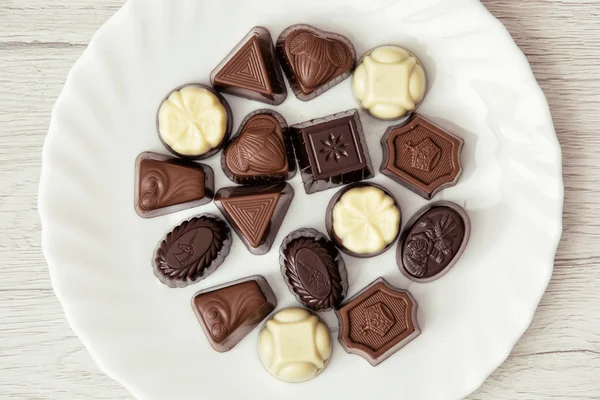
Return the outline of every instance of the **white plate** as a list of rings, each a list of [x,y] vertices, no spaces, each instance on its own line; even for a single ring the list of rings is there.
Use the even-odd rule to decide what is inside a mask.
[[[43,226],[43,247],[56,291],[70,323],[104,371],[141,399],[285,398],[290,399],[348,398],[409,399],[457,399],[472,393],[505,358],[528,325],[551,276],[554,255],[560,237],[563,194],[560,151],[547,104],[524,57],[501,24],[476,0],[303,0],[295,3],[278,0],[227,1],[173,0],[130,0],[97,34],[74,67],[55,106],[44,151],[39,203]],[[265,256],[252,256],[237,238],[225,263],[208,280],[184,289],[170,289],[155,279],[150,263],[153,248],[172,226],[199,212],[219,213],[213,205],[148,220],[137,217],[133,207],[134,158],[143,150],[166,152],[155,134],[155,112],[163,96],[175,86],[194,81],[207,82],[211,70],[254,25],[267,26],[275,39],[288,24],[305,23],[344,34],[353,42],[359,55],[375,45],[393,43],[406,46],[421,58],[429,75],[429,92],[419,112],[465,139],[464,173],[458,185],[436,196],[436,200],[451,200],[467,208],[472,224],[472,239],[458,264],[441,280],[425,284],[410,283],[397,269],[393,249],[378,257],[364,261],[346,257],[351,295],[379,276],[413,293],[419,304],[420,337],[375,369],[359,356],[346,354],[336,342],[331,364],[319,377],[305,384],[289,385],[272,378],[262,367],[256,354],[256,329],[227,354],[212,351],[193,313],[189,302],[195,291],[257,273],[266,277],[274,289],[280,308],[296,304],[280,275],[276,247],[292,229],[307,226],[324,231],[324,209],[335,190],[305,195],[298,175],[290,182],[297,193],[272,250]],[[290,94],[279,110],[291,124],[355,107],[348,80],[314,100],[303,104]],[[426,202],[380,174],[373,180],[388,187],[401,201],[405,221]],[[380,138],[387,125],[361,113],[370,152],[376,169],[381,161]],[[262,104],[229,96],[236,122]],[[229,185],[215,156],[208,162],[216,171],[217,188]],[[323,316],[337,335],[335,317],[330,313]]]

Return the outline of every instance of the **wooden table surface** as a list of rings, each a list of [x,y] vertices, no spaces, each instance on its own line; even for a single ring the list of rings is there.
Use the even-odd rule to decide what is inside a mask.
[[[91,36],[122,4],[123,0],[0,0],[0,399],[116,400],[131,399],[127,391],[102,373],[69,327],[51,287],[46,264],[41,252],[39,219],[36,206],[41,150],[48,126],[51,109],[71,66],[82,52]],[[507,360],[469,399],[600,399],[600,0],[482,0],[489,10],[505,24],[527,56],[551,106],[557,133],[563,150],[565,188],[564,235],[556,257],[553,278],[530,327]]]

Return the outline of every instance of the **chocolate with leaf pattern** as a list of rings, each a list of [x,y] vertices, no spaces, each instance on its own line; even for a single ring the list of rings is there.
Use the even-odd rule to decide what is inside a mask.
[[[326,236],[315,230],[303,228],[290,233],[284,240],[280,248],[280,258],[281,272],[288,287],[300,303],[314,311],[323,311],[333,309],[340,305],[346,294],[348,286],[346,269],[344,261],[335,246]]]
[[[322,31],[310,25],[298,24],[289,27],[278,37],[276,51],[283,69],[297,98],[303,101],[308,101],[318,96],[349,77],[356,64],[356,52],[351,42],[344,36],[329,32]]]
[[[443,201],[432,203],[423,208],[410,220],[401,236],[397,251],[397,262],[401,272],[411,280],[419,282],[427,282],[438,279],[453,267],[465,249],[470,235],[470,223],[467,213],[459,206],[450,202]]]
[[[221,166],[226,176],[235,183],[244,184],[252,184],[272,182],[279,182],[290,179],[295,175],[296,169],[293,148],[285,119],[277,112],[265,109],[261,109],[251,113],[243,120],[237,133],[231,140],[223,152],[221,158]]]

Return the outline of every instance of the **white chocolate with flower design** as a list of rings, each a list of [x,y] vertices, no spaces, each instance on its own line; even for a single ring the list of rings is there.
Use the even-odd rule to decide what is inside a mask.
[[[354,96],[363,108],[369,111],[374,117],[386,120],[402,118],[415,110],[424,97],[426,90],[426,77],[424,69],[417,57],[405,49],[397,46],[382,46],[376,48],[365,55],[354,72],[352,84]]]
[[[329,328],[316,315],[302,308],[288,308],[278,312],[266,322],[259,335],[258,351],[260,359],[267,370],[274,376],[284,381],[296,383],[307,381],[321,373],[328,363],[331,356],[332,346]]]
[[[386,194],[382,189],[372,186],[351,188],[339,198],[333,209],[333,231],[346,249],[358,254],[368,254],[380,252],[397,238],[400,226],[401,214],[393,198]]]
[[[228,114],[226,108],[215,94],[204,88],[190,85],[174,91],[169,96],[161,105],[158,114],[158,131],[163,141],[174,151],[185,156],[200,156],[219,146],[226,135],[228,123]]]

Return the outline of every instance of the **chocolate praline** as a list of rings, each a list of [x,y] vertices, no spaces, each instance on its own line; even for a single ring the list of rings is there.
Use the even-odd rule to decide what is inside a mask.
[[[143,152],[136,158],[135,167],[135,176],[134,207],[139,216],[146,218],[150,218],[167,214],[210,203],[214,196],[214,174],[212,168],[207,165],[192,161],[180,159],[172,156],[150,152]]]
[[[203,214],[185,221],[173,228],[159,243],[153,255],[152,263],[154,274],[160,281],[171,288],[188,286],[205,278],[213,272],[222,264],[229,253],[232,241],[230,229],[222,219],[210,214]]]
[[[156,129],[158,137],[161,142],[170,152],[179,157],[192,160],[201,160],[209,158],[219,152],[225,145],[230,137],[233,125],[233,114],[230,106],[227,101],[223,96],[210,86],[198,83],[189,83],[177,87],[169,92],[161,101],[156,114]],[[164,140],[160,132],[160,128],[159,117],[161,108],[167,99],[175,92],[180,91],[187,87],[195,87],[204,89],[216,96],[226,111],[227,121],[225,132],[219,144],[213,147],[205,153],[197,155],[188,155],[182,154],[176,151],[168,144]]]
[[[410,219],[400,236],[396,254],[396,258],[399,269],[410,280],[423,283],[437,280],[448,272],[456,263],[466,248],[470,235],[470,220],[465,210],[456,204],[448,201],[432,202],[420,210]]]
[[[350,76],[356,64],[356,52],[351,42],[345,37],[339,34],[323,31],[312,26],[304,24],[299,24],[291,26],[284,30],[277,40],[276,51],[284,72],[296,97],[303,102],[313,99],[341,82]]]
[[[363,182],[358,182],[344,187],[335,194],[330,201],[327,207],[325,221],[327,233],[332,241],[340,251],[353,257],[360,258],[369,258],[377,256],[385,252],[394,245],[400,234],[400,228],[402,220],[402,214],[400,206],[395,196],[387,189],[379,184]],[[394,239],[385,246],[382,250],[372,253],[358,253],[348,249],[343,244],[343,242],[335,233],[333,225],[333,209],[343,195],[349,191],[349,190],[364,187],[374,187],[381,190],[394,201],[394,204],[400,213],[400,219],[398,225],[398,231]]]
[[[230,350],[248,334],[265,318],[276,308],[277,301],[270,286],[264,277],[256,275],[241,279],[197,292],[192,299],[192,307],[203,330],[210,344],[216,351],[225,352]]]
[[[261,109],[250,113],[245,117],[236,133],[231,139],[221,154],[221,166],[226,176],[232,181],[239,184],[255,184],[277,182],[291,179],[296,174],[296,164],[291,136],[286,120],[278,112],[267,109]]]
[[[314,229],[304,228],[292,232],[284,239],[280,247],[280,255],[279,260],[281,267],[281,272],[289,289],[299,302],[313,311],[325,311],[333,309],[339,306],[345,297],[348,288],[347,273],[343,259],[334,245],[326,236]]]
[[[288,183],[276,183],[252,186],[239,186],[225,187],[218,190],[214,197],[215,204],[219,210],[251,253],[258,255],[266,254],[270,249],[283,222],[294,196],[294,189]]]

